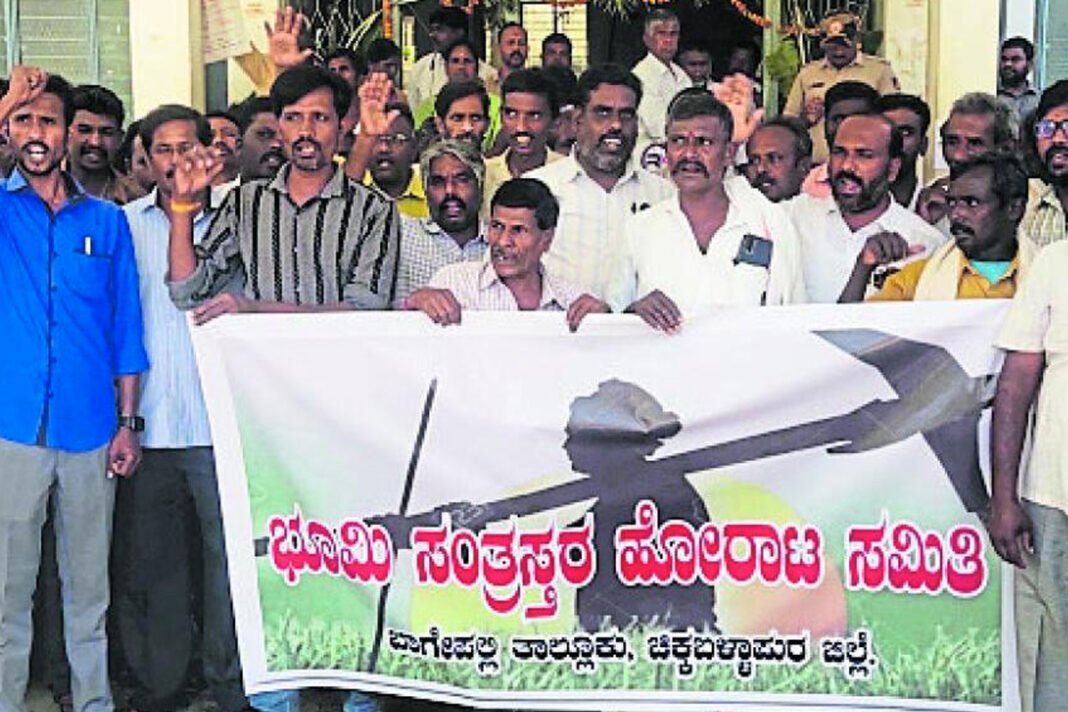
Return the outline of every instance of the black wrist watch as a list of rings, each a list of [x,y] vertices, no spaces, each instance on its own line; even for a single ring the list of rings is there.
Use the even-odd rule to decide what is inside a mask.
[[[121,428],[125,428],[135,433],[144,432],[145,424],[144,418],[136,415],[128,416],[118,415],[118,426]]]

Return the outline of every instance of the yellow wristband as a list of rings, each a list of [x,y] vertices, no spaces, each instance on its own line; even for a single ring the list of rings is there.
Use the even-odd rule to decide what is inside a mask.
[[[170,208],[173,213],[184,214],[198,212],[202,207],[200,203],[194,202],[189,202],[177,200],[171,200],[170,204]]]

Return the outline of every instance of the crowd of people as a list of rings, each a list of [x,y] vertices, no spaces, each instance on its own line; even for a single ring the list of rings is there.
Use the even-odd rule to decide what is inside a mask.
[[[404,78],[398,45],[378,38],[361,54],[340,47],[319,58],[300,45],[304,18],[289,8],[278,13],[262,63],[242,63],[262,92],[218,113],[165,104],[128,125],[122,101],[104,86],[75,86],[39,67],[15,66],[1,89],[0,122],[5,126],[0,194],[0,314],[6,375],[0,423],[0,710],[23,710],[32,645],[57,703],[82,712],[113,709],[110,678],[118,673],[130,690],[130,709],[167,711],[183,704],[191,684],[206,686],[219,710],[296,710],[296,691],[247,696],[242,688],[211,439],[185,311],[197,325],[230,313],[397,309],[419,311],[440,325],[457,324],[466,310],[557,311],[574,332],[590,313],[634,313],[655,330],[674,333],[714,307],[1015,297],[996,345],[1008,352],[993,409],[993,505],[983,516],[996,552],[1016,566],[1018,651],[1024,709],[1058,709],[1068,669],[1068,571],[1060,553],[1068,533],[1068,407],[1064,404],[1068,337],[1068,265],[1068,80],[1039,91],[1028,83],[1034,48],[1020,37],[1002,43],[998,94],[966,93],[937,129],[949,175],[925,186],[917,170],[929,147],[932,113],[923,97],[901,93],[890,64],[860,51],[858,18],[834,12],[819,25],[823,57],[801,68],[781,115],[765,120],[755,83],[760,48],[740,42],[716,81],[710,48],[680,40],[679,19],[663,8],[644,17],[645,57],[632,69],[605,63],[574,74],[570,38],[558,33],[545,37],[539,68],[532,67],[526,29],[512,21],[497,30],[498,67],[481,61],[462,9],[441,7],[429,19],[433,47]],[[383,699],[352,692],[345,710],[378,710]],[[1030,464],[1020,468],[1032,410],[1036,413]]]

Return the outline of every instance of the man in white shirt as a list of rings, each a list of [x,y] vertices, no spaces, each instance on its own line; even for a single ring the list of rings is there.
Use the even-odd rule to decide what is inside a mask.
[[[623,225],[631,216],[673,195],[676,189],[670,181],[643,169],[631,160],[638,131],[637,109],[642,95],[641,83],[633,74],[614,64],[589,68],[579,80],[580,115],[576,143],[571,156],[528,173],[526,177],[539,179],[548,186],[560,204],[560,216],[551,249],[544,258],[546,266],[563,279],[602,299],[614,264],[622,244]]]
[[[665,132],[665,118],[669,102],[680,91],[693,85],[690,76],[672,60],[677,52],[680,29],[677,17],[666,9],[658,8],[649,12],[644,21],[643,42],[648,50],[646,56],[634,66],[633,73],[642,83],[642,97],[638,108],[639,122],[638,149],[640,154],[647,145],[664,141]]]
[[[414,64],[405,87],[410,105],[415,111],[426,100],[433,97],[448,81],[445,62],[442,56],[442,51],[458,39],[468,35],[468,16],[460,7],[440,7],[430,14],[428,22],[430,38],[434,46],[432,51],[422,57]],[[488,87],[496,81],[496,71],[488,64],[478,59],[477,74]]]
[[[172,202],[175,164],[192,146],[211,143],[211,129],[203,115],[187,107],[168,105],[147,114],[140,129],[156,178],[156,188],[148,195],[125,206],[136,255],[144,317],[145,344],[153,366],[141,382],[141,409],[144,419],[142,476],[121,481],[117,496],[116,525],[126,533],[114,551],[116,583],[113,604],[120,647],[137,682],[132,707],[142,709],[169,709],[180,701],[194,652],[193,591],[202,582],[203,621],[201,641],[204,678],[220,711],[233,712],[247,708],[236,641],[220,506],[210,430],[185,313],[174,306],[167,287],[169,231],[173,212],[190,209]],[[194,239],[201,240],[215,213],[206,193],[193,223]],[[199,551],[189,549],[194,541]]]
[[[783,209],[771,203],[739,176],[724,180],[733,156],[733,122],[730,110],[710,94],[694,90],[678,96],[667,117],[667,162],[679,194],[630,219],[625,228],[626,246],[606,298],[614,310],[634,312],[655,329],[674,333],[685,319],[703,313],[717,306],[779,304],[805,302],[798,238]]]
[[[837,302],[853,270],[856,259],[869,237],[882,232],[897,233],[912,247],[912,254],[930,253],[947,240],[945,236],[892,199],[890,187],[901,166],[902,138],[894,124],[882,115],[856,115],[845,118],[836,132],[829,162],[829,173],[833,195],[829,198],[817,198],[802,194],[788,204],[793,220],[801,239],[805,284],[812,302]],[[879,286],[887,272],[877,272],[872,275],[875,287]],[[900,262],[887,268],[900,267]]]

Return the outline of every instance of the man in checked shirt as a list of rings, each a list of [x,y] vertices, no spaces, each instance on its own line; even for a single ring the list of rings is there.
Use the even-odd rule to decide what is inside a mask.
[[[352,309],[387,309],[390,302],[398,251],[399,220],[394,205],[382,195],[347,178],[342,169],[333,162],[340,134],[339,124],[351,101],[351,91],[343,81],[325,70],[301,64],[281,74],[272,87],[270,97],[289,161],[272,180],[250,181],[231,192],[200,243],[193,246],[192,220],[201,208],[196,198],[223,166],[198,146],[176,168],[169,250],[169,281],[172,298],[180,308],[192,308],[197,324],[227,313],[317,311]]]

